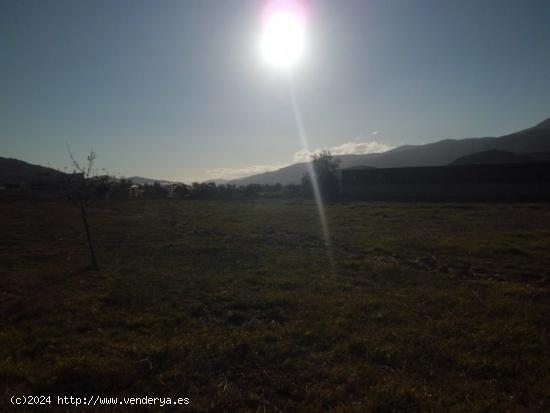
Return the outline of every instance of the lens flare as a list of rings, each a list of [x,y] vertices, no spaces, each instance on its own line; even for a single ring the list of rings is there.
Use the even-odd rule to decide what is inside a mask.
[[[303,56],[305,47],[306,15],[304,6],[297,0],[271,0],[267,4],[264,10],[262,22],[262,30],[260,44],[261,53],[266,63],[278,69],[288,69],[295,65],[298,60]]]
[[[267,3],[262,18],[261,51],[266,62],[272,66],[285,72],[288,76],[289,93],[294,117],[298,131],[302,150],[309,152],[308,139],[292,83],[292,71],[290,70],[303,55],[305,47],[307,15],[306,11],[305,0],[272,0]],[[330,233],[322,197],[321,190],[313,163],[308,162],[308,172],[311,178],[313,193],[321,226],[321,230],[332,273],[336,272],[335,262],[332,250]]]
[[[314,198],[316,204],[320,222],[323,239],[330,259],[332,255],[331,244],[331,239],[321,192],[316,172],[312,162],[307,162],[307,170],[311,180]],[[292,83],[289,83],[289,90],[292,107],[295,120],[297,126],[302,149],[309,152],[309,148],[307,134],[302,119],[302,115],[295,96]]]

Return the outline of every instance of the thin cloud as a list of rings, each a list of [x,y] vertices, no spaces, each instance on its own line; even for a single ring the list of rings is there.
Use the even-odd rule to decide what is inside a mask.
[[[358,141],[347,142],[340,145],[328,148],[317,149],[314,151],[301,150],[293,154],[293,163],[309,162],[312,155],[319,153],[324,150],[328,150],[334,155],[360,154],[379,153],[393,149],[395,147],[374,140],[365,142]],[[280,163],[282,164],[264,165],[256,165],[239,168],[219,168],[207,170],[205,180],[214,179],[219,179],[232,180],[272,171],[291,165],[288,163]],[[370,136],[380,135],[378,131],[370,132]]]
[[[312,151],[301,150],[295,153],[293,158],[294,162],[306,162],[310,160],[312,155],[317,154],[325,150],[330,151],[332,155],[362,154],[377,153],[385,152],[394,148],[394,147],[377,141],[363,142],[348,142],[334,147],[317,149]],[[374,135],[379,134],[374,132],[372,134]]]
[[[288,165],[289,164],[279,164],[275,165],[255,165],[246,167],[238,168],[218,168],[205,171],[209,179],[222,179],[231,180],[272,171],[276,170]]]

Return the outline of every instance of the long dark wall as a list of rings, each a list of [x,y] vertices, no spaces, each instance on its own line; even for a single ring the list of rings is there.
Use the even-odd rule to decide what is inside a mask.
[[[466,201],[470,200],[505,201],[550,201],[550,163],[535,163],[531,164],[485,165],[465,165],[430,167],[343,170],[341,174],[341,187],[343,199],[378,200],[397,200],[420,201],[424,200],[443,201]]]

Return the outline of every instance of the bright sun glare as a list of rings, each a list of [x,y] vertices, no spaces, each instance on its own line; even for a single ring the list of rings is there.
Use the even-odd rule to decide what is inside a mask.
[[[304,12],[297,0],[272,0],[266,8],[264,15],[260,45],[263,58],[269,65],[279,69],[290,69],[300,58],[303,55],[305,43],[305,19]]]

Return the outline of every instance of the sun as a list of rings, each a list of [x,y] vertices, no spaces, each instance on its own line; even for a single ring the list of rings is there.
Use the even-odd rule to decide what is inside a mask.
[[[265,62],[274,68],[287,70],[293,67],[300,59],[304,55],[306,23],[303,10],[298,2],[289,0],[285,1],[280,0],[278,1],[271,1],[266,8],[264,16],[260,41],[260,47],[262,56]]]

